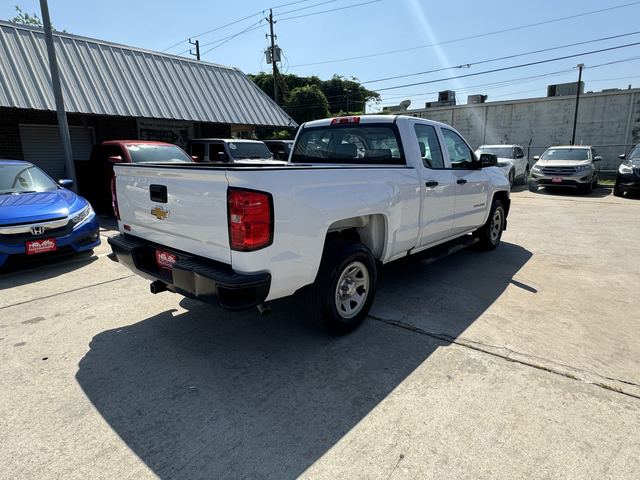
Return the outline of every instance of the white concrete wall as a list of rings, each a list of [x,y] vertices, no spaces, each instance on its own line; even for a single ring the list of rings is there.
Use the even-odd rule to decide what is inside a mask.
[[[567,96],[458,106],[407,111],[407,114],[427,118],[449,124],[461,132],[474,148],[482,144],[516,143],[526,147],[532,139],[531,156],[541,154],[548,146],[569,144],[571,137],[576,97]],[[593,145],[604,160],[602,169],[616,169],[620,162],[618,154],[628,152],[632,145],[640,143],[640,89],[586,95],[581,96],[576,135],[576,144]]]

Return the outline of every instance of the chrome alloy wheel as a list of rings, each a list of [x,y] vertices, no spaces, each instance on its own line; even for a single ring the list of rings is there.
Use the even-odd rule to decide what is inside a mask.
[[[362,309],[366,302],[370,286],[370,280],[368,271],[364,264],[358,261],[354,261],[347,265],[342,272],[338,280],[335,293],[335,305],[338,312],[341,317],[348,319],[355,317]]]
[[[498,208],[494,211],[490,226],[490,238],[491,242],[495,245],[498,241],[500,237],[502,231],[503,225],[503,214],[502,209]]]

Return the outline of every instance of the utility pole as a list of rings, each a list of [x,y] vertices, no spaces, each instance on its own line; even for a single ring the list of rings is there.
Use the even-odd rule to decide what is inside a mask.
[[[73,190],[77,193],[77,183],[74,164],[69,131],[60,79],[53,38],[52,29],[48,7],[47,0],[40,0],[41,13],[50,69],[52,86],[56,107],[60,138],[62,145],[65,164],[65,176],[74,181]]]
[[[571,145],[575,145],[575,141],[577,122],[581,87],[582,72],[585,65],[581,63],[577,65],[579,72],[577,88],[576,100],[575,107],[573,127],[572,134]]]
[[[189,51],[190,54],[195,56],[198,61],[200,61],[200,47],[199,40],[197,40],[194,42],[190,41],[192,40],[190,38],[188,41],[190,44],[195,46],[195,54],[191,48]]]
[[[273,19],[272,9],[269,9],[269,15],[268,19],[270,26],[270,45],[271,43],[270,51],[272,66],[273,84],[274,100],[278,105],[278,93],[277,76],[278,72],[277,65],[277,60],[276,60],[279,55],[276,55],[276,50],[274,28],[274,23],[276,23]]]

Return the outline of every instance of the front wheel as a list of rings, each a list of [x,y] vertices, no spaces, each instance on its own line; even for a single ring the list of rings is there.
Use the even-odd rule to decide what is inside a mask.
[[[344,335],[356,329],[365,319],[373,302],[377,281],[377,270],[375,260],[368,248],[363,244],[347,240],[336,240],[327,243],[316,281],[309,290],[308,308],[310,308],[311,317],[333,335]]]
[[[534,193],[538,191],[538,184],[534,181],[529,181],[528,184],[529,191]]]
[[[594,186],[593,184],[593,180],[589,182],[589,183],[581,185],[579,188],[580,188],[581,193],[586,194],[590,194],[593,190]]]
[[[478,244],[480,249],[487,250],[492,250],[496,248],[500,242],[505,223],[506,215],[504,207],[501,201],[496,198],[493,202],[488,219],[484,226],[479,229],[476,233],[479,240]]]
[[[509,173],[508,178],[509,183],[511,187],[513,187],[515,180],[515,172],[512,168]]]

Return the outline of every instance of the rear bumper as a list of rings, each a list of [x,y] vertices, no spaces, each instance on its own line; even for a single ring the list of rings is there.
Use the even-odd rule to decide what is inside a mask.
[[[153,281],[160,281],[166,286],[167,290],[211,304],[217,304],[226,309],[239,310],[258,305],[266,299],[270,289],[271,275],[265,272],[260,273],[244,274],[234,272],[229,265],[162,246],[128,235],[121,235],[110,237],[108,241],[117,260],[139,275]],[[172,271],[157,267],[155,253],[158,249],[175,254],[178,259]]]

